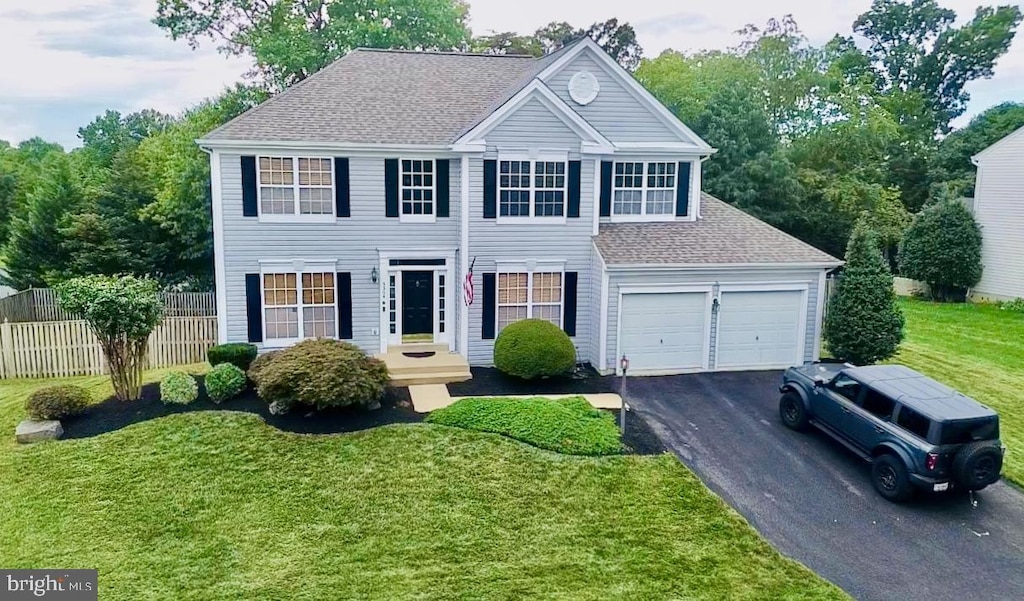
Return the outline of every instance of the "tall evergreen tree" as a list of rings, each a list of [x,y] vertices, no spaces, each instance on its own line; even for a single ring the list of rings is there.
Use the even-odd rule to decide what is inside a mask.
[[[855,226],[847,248],[845,268],[840,278],[835,292],[829,303],[824,328],[824,336],[829,351],[834,357],[858,365],[872,364],[893,356],[904,336],[904,318],[898,306],[893,286],[893,278],[879,248],[877,236],[870,227],[871,217],[864,214]]]

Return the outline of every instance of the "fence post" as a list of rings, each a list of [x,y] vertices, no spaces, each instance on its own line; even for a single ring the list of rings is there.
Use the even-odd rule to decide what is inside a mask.
[[[0,378],[7,378],[9,372],[12,377],[14,372],[13,350],[13,346],[11,328],[9,321],[5,318],[2,324],[0,324]]]

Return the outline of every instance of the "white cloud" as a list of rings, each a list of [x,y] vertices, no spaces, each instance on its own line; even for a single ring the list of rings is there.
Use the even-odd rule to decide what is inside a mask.
[[[0,0],[0,55],[6,58],[0,81],[0,137],[16,141],[36,134],[69,145],[76,143],[75,131],[105,108],[128,111],[150,108],[175,113],[237,81],[248,68],[248,60],[219,56],[211,42],[192,52],[184,41],[172,42],[150,20],[155,14],[155,0],[49,0],[26,4]],[[792,13],[811,42],[822,43],[837,33],[849,35],[853,20],[870,5],[870,0],[718,0],[694,5],[653,0],[614,1],[610,0],[520,0],[514,3],[494,0],[471,0],[471,24],[475,32],[500,31],[530,32],[551,21],[566,21],[581,27],[613,17],[633,24],[647,56],[655,56],[665,49],[692,50],[733,46],[738,39],[734,32],[749,23],[761,25],[770,18]],[[976,95],[970,112],[974,113],[1003,100],[1024,100],[1024,89],[1017,82],[1024,81],[1024,41],[1017,40],[1010,52],[999,61],[995,79],[973,83],[969,89]],[[942,0],[942,4],[956,10],[963,20],[971,16],[979,0]]]

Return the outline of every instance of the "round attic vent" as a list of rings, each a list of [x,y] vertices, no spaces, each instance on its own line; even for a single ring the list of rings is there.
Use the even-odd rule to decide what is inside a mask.
[[[576,73],[570,80],[568,86],[568,90],[571,98],[577,103],[581,105],[586,105],[592,102],[597,96],[600,90],[600,86],[596,77],[588,71],[584,70]]]

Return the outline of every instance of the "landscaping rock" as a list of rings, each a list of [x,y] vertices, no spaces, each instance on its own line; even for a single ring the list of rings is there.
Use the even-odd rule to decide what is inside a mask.
[[[23,420],[16,428],[16,439],[18,443],[26,444],[31,443],[48,440],[55,440],[61,437],[64,432],[60,421],[56,420]]]
[[[382,406],[379,400],[374,400],[367,404],[366,409],[369,411],[374,411],[381,410]]]

